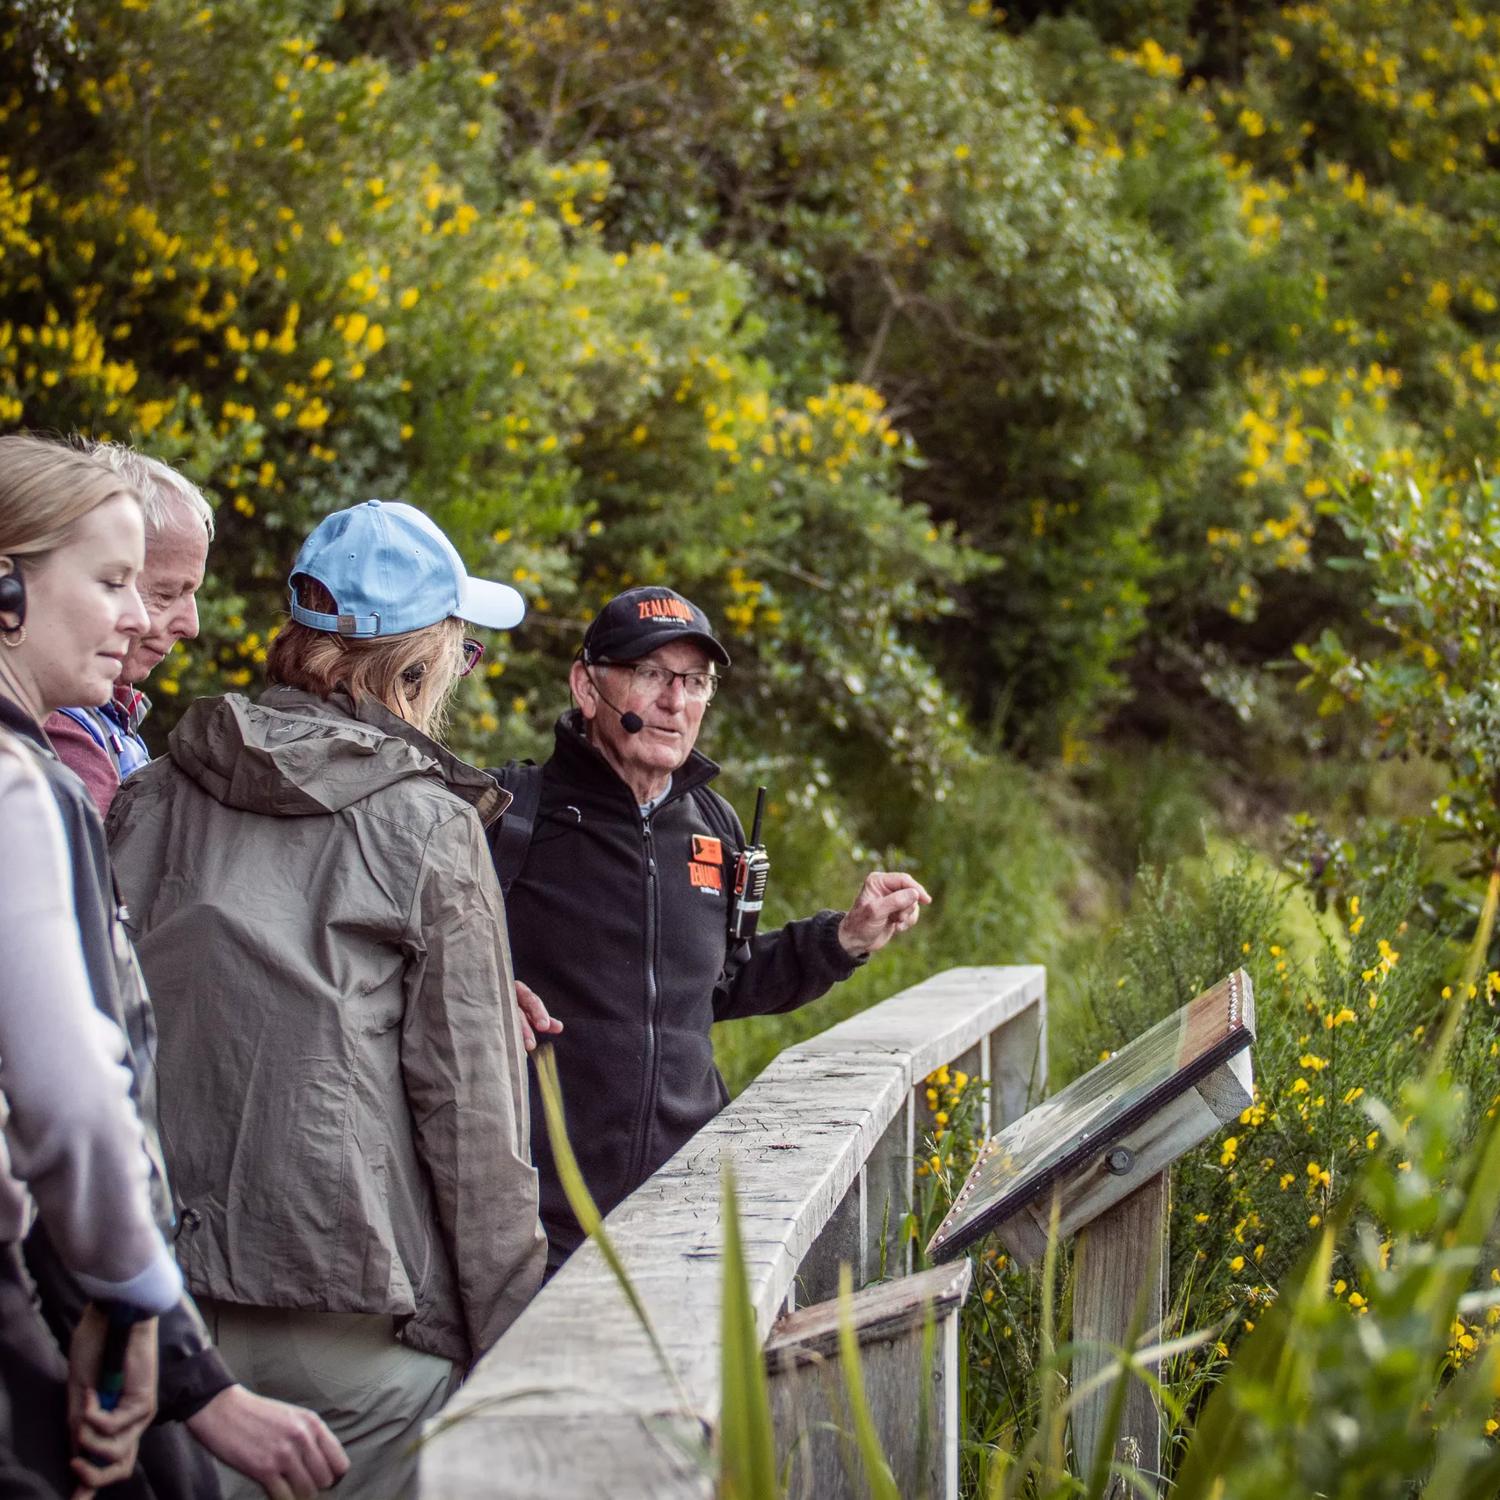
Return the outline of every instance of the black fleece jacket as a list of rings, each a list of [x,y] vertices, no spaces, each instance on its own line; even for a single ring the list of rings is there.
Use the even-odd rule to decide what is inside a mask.
[[[717,1020],[792,1010],[820,996],[859,967],[837,941],[840,912],[826,911],[757,937],[730,955],[727,931],[729,893],[743,829],[729,804],[706,785],[720,769],[696,750],[675,774],[667,797],[644,820],[631,790],[583,736],[581,717],[575,709],[558,721],[554,754],[542,768],[541,795],[529,852],[506,897],[515,974],[538,993],[566,1030],[554,1040],[570,1139],[597,1205],[606,1213],[642,1183],[727,1103],[728,1093],[712,1058],[711,1025]],[[533,1152],[541,1179],[541,1211],[554,1267],[583,1239],[557,1179],[533,1072],[532,1083]]]

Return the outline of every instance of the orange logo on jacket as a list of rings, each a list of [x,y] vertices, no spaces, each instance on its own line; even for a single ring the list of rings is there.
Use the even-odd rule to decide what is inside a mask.
[[[691,884],[710,893],[722,892],[723,886],[722,846],[720,840],[716,837],[694,834],[692,838],[692,856],[688,866]]]

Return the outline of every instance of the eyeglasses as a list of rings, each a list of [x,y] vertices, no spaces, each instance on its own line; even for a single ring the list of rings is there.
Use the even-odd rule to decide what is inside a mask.
[[[679,672],[651,663],[631,663],[601,662],[600,664],[631,672],[634,678],[633,687],[649,697],[654,697],[670,687],[674,679],[682,683],[685,697],[690,701],[708,704],[715,695],[720,679],[714,672],[705,670]]]
[[[485,648],[481,641],[471,638],[463,638],[462,647],[464,662],[459,677],[467,677],[478,665],[483,655]]]

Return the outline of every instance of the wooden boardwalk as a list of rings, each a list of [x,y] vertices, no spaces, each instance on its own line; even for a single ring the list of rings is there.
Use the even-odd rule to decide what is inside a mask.
[[[608,1218],[608,1230],[655,1324],[674,1374],[662,1367],[595,1245],[580,1250],[485,1358],[428,1436],[421,1455],[422,1500],[568,1500],[572,1497],[707,1497],[713,1482],[703,1457],[717,1421],[719,1402],[719,1306],[722,1275],[721,1170],[730,1165],[738,1183],[751,1296],[763,1340],[780,1313],[833,1296],[841,1260],[852,1264],[856,1287],[909,1268],[898,1230],[911,1198],[914,1154],[928,1126],[923,1079],[945,1063],[992,1082],[986,1125],[1014,1119],[1043,1092],[1046,1049],[1045,971],[1037,966],[948,970],[782,1053],[756,1081]]]

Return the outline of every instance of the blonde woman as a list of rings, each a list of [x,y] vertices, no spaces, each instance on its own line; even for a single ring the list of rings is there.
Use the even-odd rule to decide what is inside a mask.
[[[0,438],[0,916],[4,929],[0,983],[0,1081],[11,1105],[6,1137],[11,1171],[0,1151],[0,1398],[0,1447],[55,1493],[126,1479],[134,1467],[137,1443],[156,1406],[156,1317],[176,1304],[181,1286],[154,1218],[140,1119],[131,1101],[131,1078],[113,1065],[105,1046],[124,1050],[120,1030],[101,1024],[94,1006],[121,1021],[121,990],[130,983],[110,894],[102,831],[82,787],[55,759],[39,725],[57,706],[106,701],[132,637],[147,619],[134,586],[142,564],[144,533],[140,500],[128,486],[102,466],[52,442],[17,433]],[[124,1398],[111,1415],[87,1392],[98,1372],[100,1313],[89,1310],[72,1342],[71,1375],[41,1321],[21,1262],[20,1240],[30,1218],[18,1179],[28,1182],[70,1270],[122,1323],[131,1323]],[[75,1451],[93,1454],[97,1463],[69,1457],[70,1428]]]
[[[488,777],[451,755],[437,740],[451,692],[482,651],[460,622],[505,629],[519,623],[524,604],[508,586],[469,578],[456,551],[427,516],[407,505],[372,501],[329,516],[306,541],[291,572],[291,617],[268,653],[269,690],[254,701],[236,694],[195,703],[171,736],[169,754],[127,779],[110,812],[112,844],[159,1018],[164,1134],[186,1225],[177,1253],[225,1353],[256,1389],[319,1410],[351,1457],[343,1496],[404,1496],[414,1475],[411,1443],[469,1366],[513,1320],[539,1284],[545,1255],[530,1157],[523,1050],[504,921],[483,832],[507,798]],[[227,1494],[247,1493],[225,1474]]]
[[[57,759],[41,725],[62,706],[97,705],[109,701],[122,668],[151,624],[137,592],[142,562],[142,500],[129,477],[91,454],[27,433],[0,437],[0,720],[24,745],[47,782],[62,821],[71,862],[74,915],[94,1005],[126,1034],[132,1098],[145,1127],[155,1216],[163,1230],[173,1229],[175,1216],[158,1143],[154,1018],[124,929],[102,826],[84,784]],[[214,1469],[196,1438],[213,1452],[262,1477],[268,1491],[307,1500],[341,1476],[347,1463],[325,1425],[310,1413],[265,1400],[239,1385],[220,1357],[190,1297],[183,1297],[160,1316],[157,1422],[142,1435],[137,1479],[158,1495],[191,1494],[198,1500],[212,1500],[217,1491]],[[44,1219],[26,1238],[25,1259],[50,1323],[72,1328],[83,1318],[88,1296]],[[19,834],[6,826],[5,848]]]

